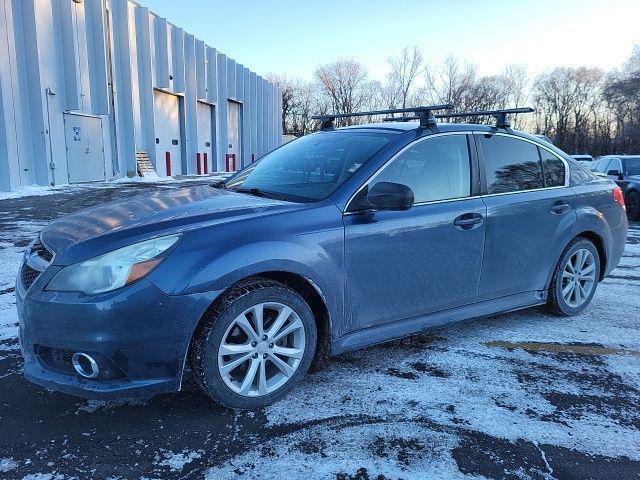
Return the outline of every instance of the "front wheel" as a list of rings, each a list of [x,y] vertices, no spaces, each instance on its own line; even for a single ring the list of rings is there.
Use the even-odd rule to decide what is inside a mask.
[[[307,303],[295,292],[278,282],[267,280],[257,280],[234,287],[211,312],[194,340],[192,364],[198,382],[202,390],[218,402],[230,408],[251,409],[263,407],[276,401],[290,391],[306,373],[314,357],[317,335],[314,317]]]
[[[568,316],[577,315],[585,309],[593,298],[599,278],[601,266],[599,254],[593,243],[585,238],[577,238],[570,243],[563,253],[556,267],[548,292],[548,307],[551,312],[560,315]]]

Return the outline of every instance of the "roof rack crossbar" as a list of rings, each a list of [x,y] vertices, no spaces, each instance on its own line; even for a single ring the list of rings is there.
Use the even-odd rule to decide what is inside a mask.
[[[326,130],[334,128],[334,120],[338,118],[342,118],[368,116],[388,114],[405,113],[414,113],[414,119],[420,119],[420,127],[430,127],[436,125],[436,119],[432,112],[435,110],[449,110],[455,107],[451,104],[443,104],[439,105],[435,105],[414,107],[394,109],[390,109],[370,111],[335,114],[331,114],[315,115],[310,118],[321,121],[320,130]],[[398,117],[401,119],[405,117]]]
[[[418,120],[421,118],[418,116],[404,116],[402,117],[387,117],[383,118],[382,122],[406,122],[411,121]],[[435,115],[436,119],[439,115]]]
[[[492,116],[496,118],[496,128],[510,128],[510,124],[507,115],[511,114],[526,113],[533,113],[535,110],[529,107],[523,107],[521,108],[516,108],[492,110],[483,110],[471,112],[457,112],[440,114],[436,115],[436,118],[453,118],[458,117],[481,116]]]

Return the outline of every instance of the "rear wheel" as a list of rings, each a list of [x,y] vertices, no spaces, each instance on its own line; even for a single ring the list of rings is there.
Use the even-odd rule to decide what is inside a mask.
[[[565,250],[556,267],[548,293],[548,306],[551,312],[560,315],[568,316],[575,315],[583,311],[593,298],[600,275],[600,258],[597,250],[592,242],[584,238],[577,238],[571,242]]]
[[[220,303],[207,318],[194,340],[192,363],[196,378],[202,390],[218,402],[230,408],[248,409],[259,408],[272,403],[290,391],[306,373],[314,356],[317,335],[314,317],[307,303],[295,292],[278,282],[267,280],[257,280],[236,287],[225,296]]]
[[[625,196],[625,204],[627,212],[627,215],[630,220],[640,220],[640,193],[635,191],[628,191]]]

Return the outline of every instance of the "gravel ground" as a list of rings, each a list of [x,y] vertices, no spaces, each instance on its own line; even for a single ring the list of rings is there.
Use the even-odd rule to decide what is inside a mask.
[[[0,478],[16,479],[121,478],[320,478],[343,479],[484,478],[544,479],[585,478],[619,479],[640,478],[640,224],[631,225],[623,262],[599,287],[591,306],[581,315],[568,319],[554,318],[540,308],[502,315],[439,329],[431,333],[362,350],[335,358],[327,370],[308,376],[303,385],[279,403],[261,411],[236,413],[217,406],[188,385],[185,391],[136,402],[95,402],[51,392],[26,382],[21,373],[22,363],[17,342],[14,284],[22,250],[48,221],[83,207],[155,189],[181,187],[181,182],[68,187],[43,196],[0,199],[0,456]]]

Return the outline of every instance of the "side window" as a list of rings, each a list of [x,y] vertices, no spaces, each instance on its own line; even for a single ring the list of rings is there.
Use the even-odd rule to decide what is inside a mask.
[[[542,163],[545,186],[548,187],[565,186],[565,165],[563,161],[554,154],[543,148],[538,147]]]
[[[597,164],[593,169],[593,171],[600,173],[605,173],[609,164],[612,160],[609,158],[606,158],[599,160]]]
[[[620,172],[622,172],[622,167],[621,163],[619,159],[615,158],[609,164],[605,173],[609,171],[614,170]]]
[[[470,159],[467,135],[445,135],[419,141],[405,150],[373,177],[369,184],[370,188],[378,182],[391,182],[403,184],[409,187],[413,190],[416,203],[466,197],[470,195]]]
[[[537,146],[533,144],[516,138],[498,135],[487,136],[478,135],[483,152],[486,175],[487,189],[489,194],[513,192],[544,188],[543,173]]]

